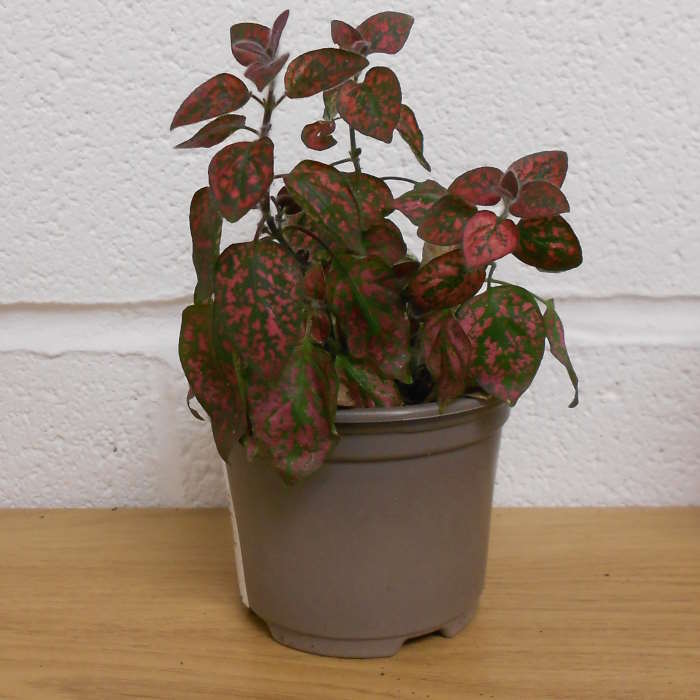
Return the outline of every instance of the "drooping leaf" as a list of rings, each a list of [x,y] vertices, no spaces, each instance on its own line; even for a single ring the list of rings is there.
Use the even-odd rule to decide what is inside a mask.
[[[335,362],[335,366],[340,384],[346,388],[353,407],[388,407],[402,405],[403,401],[397,386],[394,380],[380,377],[373,369],[344,355],[337,355]]]
[[[400,230],[393,222],[387,219],[384,219],[379,222],[369,227],[364,233],[364,238],[367,255],[380,257],[387,264],[392,265],[405,258],[407,251],[407,247]]]
[[[414,21],[413,17],[403,13],[395,12],[381,12],[370,17],[360,24],[357,29],[360,34],[369,44],[368,53],[379,53],[396,54],[404,45],[408,37]]]
[[[462,241],[468,222],[476,213],[476,209],[456,196],[448,194],[437,201],[425,214],[418,228],[417,234],[420,238],[433,244],[445,246],[458,244]]]
[[[349,250],[360,253],[364,252],[361,231],[361,221],[357,203],[347,184],[346,174],[326,164],[309,160],[305,160],[296,165],[294,169],[284,177],[285,186],[305,213],[320,224],[324,233],[323,239],[328,245],[337,250]]]
[[[563,324],[554,307],[554,301],[550,299],[546,304],[546,308],[544,316],[544,324],[546,335],[552,355],[565,367],[575,391],[574,396],[568,407],[572,408],[576,407],[579,403],[578,378],[571,361],[566,347]]]
[[[219,255],[220,238],[222,227],[222,218],[215,204],[212,200],[209,188],[205,187],[196,192],[191,201],[189,218],[192,241],[192,257],[198,281],[194,293],[194,300],[195,304],[209,302],[214,292],[214,268]]]
[[[302,141],[308,148],[319,151],[325,150],[334,146],[337,142],[335,138],[331,135],[335,130],[335,121],[319,120],[304,126],[302,130],[301,137]]]
[[[431,315],[426,321],[423,328],[422,345],[425,363],[436,385],[438,402],[441,410],[465,392],[470,374],[470,368],[473,354],[471,342],[459,322],[450,309]]]
[[[488,393],[513,406],[531,383],[539,367],[543,355],[545,332],[542,315],[533,296],[524,289],[509,285],[504,285],[487,290],[469,302],[460,323],[469,337],[475,352],[472,367],[476,381]]]
[[[412,303],[422,312],[434,309],[439,309],[457,306],[476,294],[483,284],[485,279],[485,267],[468,269],[465,264],[461,250],[452,250],[431,260],[419,269],[409,283],[408,292]]]
[[[289,10],[285,10],[276,18],[271,28],[269,41],[267,47],[268,51],[271,56],[276,56],[279,46],[280,39],[289,17]]]
[[[410,326],[400,294],[400,286],[391,267],[377,257],[361,258],[335,256],[328,277],[328,302],[346,342],[351,357],[371,365],[385,377],[408,381],[409,347]]]
[[[447,190],[434,180],[425,180],[427,181],[417,183],[413,188],[394,200],[394,208],[402,212],[413,224],[418,226],[422,223],[423,219],[430,208],[447,193]]]
[[[340,47],[340,48],[349,50],[355,42],[362,41],[363,38],[359,31],[350,25],[340,20],[332,20],[331,25],[331,33],[332,41]]]
[[[397,127],[399,134],[408,145],[418,161],[426,170],[430,171],[431,167],[423,155],[423,134],[419,127],[415,116],[411,108],[404,104],[401,104],[400,115]]]
[[[254,61],[261,52],[264,53],[270,39],[270,28],[259,24],[246,22],[235,24],[230,28],[230,36],[232,52],[237,61],[242,65],[247,66]],[[252,42],[258,45],[259,49],[251,50],[253,47],[245,45],[243,42]]]
[[[274,158],[272,141],[266,137],[250,142],[238,142],[225,147],[214,156],[209,167],[209,185],[222,215],[231,222],[235,222],[257,204],[268,191],[273,178]]]
[[[368,70],[362,83],[350,82],[343,84],[338,93],[337,105],[340,116],[351,126],[361,133],[388,143],[392,141],[394,131],[399,121],[401,106],[401,88],[397,77],[389,68],[376,67]]]
[[[183,102],[177,111],[170,126],[171,130],[181,126],[191,124],[237,110],[247,102],[250,96],[249,90],[240,79],[230,74],[223,73],[215,76],[196,88]]]
[[[237,130],[244,126],[246,120],[245,116],[236,114],[227,114],[217,118],[203,127],[191,138],[177,145],[175,148],[179,149],[198,148],[207,148],[219,144]]]
[[[514,254],[520,260],[541,270],[551,272],[560,272],[572,269],[582,264],[582,252],[580,243],[576,235],[566,220],[559,215],[551,218],[529,219],[521,219],[518,225],[519,242]]]
[[[470,170],[461,175],[453,181],[449,188],[450,193],[463,199],[469,204],[487,206],[497,204],[501,198],[501,182],[504,174],[498,168],[485,166]]]
[[[222,458],[226,461],[235,440],[245,428],[246,422],[245,404],[240,388],[227,379],[216,359],[213,346],[212,304],[190,306],[183,310],[179,342],[179,355],[182,366],[190,387],[190,394],[194,395],[210,417],[217,448]]]
[[[289,484],[310,475],[321,466],[335,442],[334,422],[337,391],[337,380],[331,356],[307,337],[297,345],[277,382],[273,385],[253,383],[249,388],[248,397],[253,440],[256,446],[272,456],[276,467]]]
[[[523,218],[537,218],[550,217],[569,211],[569,204],[563,193],[554,185],[544,180],[535,180],[524,184],[520,188],[518,197],[510,208],[510,212],[515,216]]]
[[[327,48],[307,52],[293,59],[287,68],[285,75],[285,89],[288,97],[293,98],[307,97],[332,88],[342,83],[365,68],[368,64],[367,59],[359,54],[340,49]]]
[[[286,63],[289,57],[288,52],[275,58],[254,62],[249,65],[245,72],[245,76],[253,82],[259,91],[263,91],[268,84],[274,79]]]
[[[462,243],[462,249],[467,266],[472,268],[481,266],[503,257],[516,249],[518,241],[518,231],[513,221],[509,219],[501,220],[491,211],[480,211],[469,220],[465,228]]]
[[[215,300],[217,327],[222,337],[228,339],[245,362],[248,374],[268,383],[279,376],[286,362],[303,334],[306,309],[304,301],[303,281],[299,266],[293,256],[269,238],[263,238],[255,242],[234,244],[223,250],[217,266],[215,289]]]
[[[337,115],[337,102],[338,88],[323,91],[324,110],[324,114],[323,116],[324,120],[333,120]]]
[[[565,151],[552,150],[533,153],[518,159],[509,166],[508,171],[513,171],[521,185],[528,182],[540,180],[548,182],[557,188],[561,188],[567,172],[568,164],[568,157]]]
[[[360,225],[363,230],[380,221],[393,210],[393,199],[392,194],[385,182],[378,178],[365,173],[356,173],[352,172],[344,175],[347,184],[358,205],[360,220]]]

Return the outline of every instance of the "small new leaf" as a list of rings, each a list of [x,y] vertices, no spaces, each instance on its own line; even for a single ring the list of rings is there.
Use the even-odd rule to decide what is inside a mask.
[[[330,148],[337,143],[336,139],[331,135],[335,130],[335,121],[320,120],[304,126],[301,133],[302,142],[310,149],[320,151]]]
[[[214,292],[214,268],[219,255],[220,238],[222,227],[222,218],[216,206],[212,200],[209,188],[205,187],[196,192],[191,201],[189,218],[192,243],[192,256],[197,278],[197,283],[194,294],[194,300],[196,304],[209,302]]]
[[[424,141],[423,134],[419,127],[415,116],[411,108],[402,103],[397,128],[400,135],[409,146],[418,161],[426,170],[430,171],[431,167],[425,158],[423,154]]]

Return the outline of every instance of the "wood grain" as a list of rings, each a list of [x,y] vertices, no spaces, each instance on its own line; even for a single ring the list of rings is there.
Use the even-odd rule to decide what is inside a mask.
[[[313,700],[376,698],[493,698],[498,700],[700,698],[700,509],[507,509],[494,512],[487,585],[478,617],[466,631],[451,641],[434,635],[409,643],[392,659],[361,661],[316,657],[284,648],[270,639],[264,626],[241,606],[237,595],[228,516],[221,510],[0,511],[0,699],[5,700],[156,698],[167,700],[295,698]]]

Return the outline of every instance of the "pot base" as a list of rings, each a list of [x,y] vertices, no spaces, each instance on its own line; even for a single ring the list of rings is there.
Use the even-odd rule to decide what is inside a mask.
[[[348,658],[373,658],[390,657],[396,654],[406,641],[431,634],[438,633],[447,638],[454,637],[466,627],[475,615],[478,605],[472,609],[461,614],[442,625],[406,636],[384,638],[378,639],[342,639],[328,638],[301,633],[272,623],[266,623],[271,635],[277,642],[297,650],[324,656]]]

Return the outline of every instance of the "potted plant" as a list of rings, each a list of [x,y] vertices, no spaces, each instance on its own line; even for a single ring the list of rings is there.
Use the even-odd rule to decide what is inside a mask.
[[[546,150],[520,158],[504,170],[480,166],[460,174],[448,185],[363,170],[357,134],[366,136],[362,148],[400,136],[427,171],[422,132],[393,71],[374,62],[382,54],[396,54],[407,40],[414,20],[404,13],[380,12],[356,27],[338,20],[331,22],[332,47],[311,50],[291,60],[278,49],[289,12],[282,13],[270,27],[252,23],[234,24],[230,31],[232,51],[257,93],[232,74],[222,72],[194,90],[177,110],[171,129],[212,119],[178,148],[213,147],[234,136],[209,163],[208,184],[194,194],[189,211],[196,279],[194,302],[183,311],[179,350],[190,393],[209,415],[218,452],[227,463],[240,555],[238,574],[243,601],[264,619],[276,640],[303,650],[341,656],[392,655],[407,638],[438,630],[451,637],[473,616],[483,586],[493,485],[501,425],[538,370],[546,344],[567,370],[578,396],[577,383],[554,302],[493,276],[497,260],[509,254],[543,271],[560,273],[582,263],[580,243],[563,215],[570,208],[561,188],[567,169],[566,153]],[[320,118],[302,127],[301,140],[318,153],[346,139],[348,155],[327,163],[309,157],[284,174],[276,172],[271,129],[284,101],[315,97]],[[259,214],[248,241],[219,249],[223,221],[237,221],[253,209]],[[405,215],[425,243],[420,261],[409,253],[392,211]],[[253,126],[239,110],[247,103],[261,112]],[[410,189],[395,197],[388,183],[409,183]],[[275,80],[286,65],[281,90]]]

